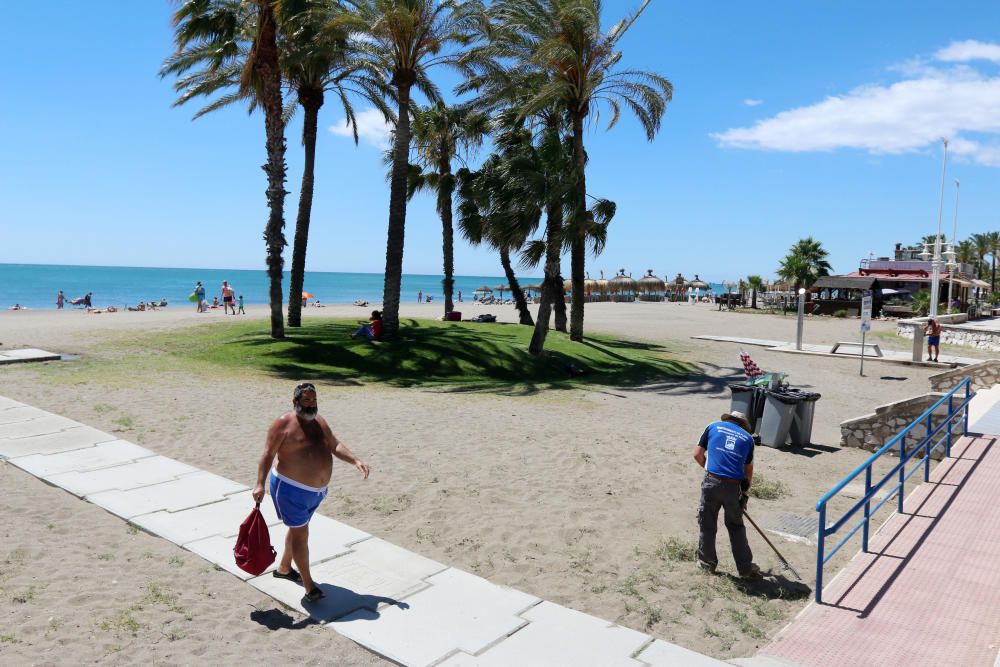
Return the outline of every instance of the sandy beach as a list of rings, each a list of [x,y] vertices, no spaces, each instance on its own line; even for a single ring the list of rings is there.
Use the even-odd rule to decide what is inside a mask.
[[[690,339],[703,334],[794,340],[794,316],[718,312],[712,305],[604,303],[587,305],[586,330],[658,343],[699,369],[687,378],[641,389],[545,390],[523,395],[405,389],[370,384],[318,383],[320,409],[337,433],[373,470],[365,483],[348,466],[336,466],[330,496],[319,511],[418,553],[504,584],[722,659],[751,655],[805,605],[805,588],[796,585],[758,535],[749,535],[756,562],[776,575],[747,597],[726,578],[702,574],[682,553],[697,540],[696,512],[701,471],[690,455],[702,429],[730,406],[727,383],[742,380],[738,345]],[[232,664],[254,658],[302,664],[377,664],[383,661],[351,642],[314,625],[187,551],[127,526],[119,518],[0,462],[3,549],[0,555],[0,659],[7,664],[126,663],[150,662]],[[147,356],[123,355],[115,342],[166,332],[183,341],[186,328],[225,319],[220,310],[202,314],[170,307],[156,312],[89,315],[81,311],[0,312],[0,349],[28,346],[81,356],[80,360],[0,367],[0,394],[60,414],[241,483],[252,484],[266,429],[289,405],[292,383],[285,379],[206,366],[178,373],[152,349]],[[871,412],[877,405],[927,391],[931,368],[871,362],[859,379],[857,360],[793,355],[746,347],[761,368],[786,372],[792,385],[821,393],[810,449],[795,451],[758,448],[756,474],[787,489],[777,500],[751,500],[750,511],[760,525],[785,515],[813,517],[816,500],[868,455],[838,446],[840,421]],[[859,339],[857,319],[808,318],[804,339],[816,343]],[[811,586],[814,575],[815,546],[769,535]],[[368,307],[307,308],[304,318],[367,316]],[[875,321],[872,333],[881,345],[906,350],[910,341],[892,341],[895,322]],[[514,307],[463,304],[466,318],[485,311],[515,323]],[[440,304],[408,304],[400,309],[403,317],[440,317]],[[724,530],[719,536],[720,570],[735,573]],[[267,318],[266,307],[250,307],[249,318]],[[849,546],[839,563],[857,551]]]

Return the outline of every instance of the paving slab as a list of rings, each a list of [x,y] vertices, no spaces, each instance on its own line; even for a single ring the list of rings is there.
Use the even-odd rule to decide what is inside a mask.
[[[355,545],[350,553],[321,563],[311,568],[312,578],[327,596],[316,603],[306,604],[300,599],[304,593],[301,587],[288,581],[276,579],[269,573],[249,580],[250,584],[287,605],[320,621],[330,621],[364,608],[375,614],[380,605],[394,604],[428,586],[424,579],[432,574],[445,570],[446,566],[377,538],[369,538]]]
[[[83,472],[117,465],[148,457],[155,456],[154,452],[124,440],[115,440],[98,445],[54,454],[35,454],[17,457],[10,460],[12,464],[31,474],[41,478],[66,472],[75,471]]]
[[[227,496],[217,502],[179,511],[159,511],[137,517],[132,522],[150,532],[181,546],[212,536],[230,537],[235,538],[239,531],[240,526],[255,505],[248,491]],[[281,523],[269,502],[261,504],[261,510],[267,524],[271,526]],[[229,539],[229,558],[232,559],[232,546],[235,539]]]
[[[465,666],[502,667],[509,665],[529,666],[570,665],[577,667],[640,667],[643,663],[630,657],[653,640],[650,636],[550,602],[545,601],[519,615],[529,623],[514,634],[477,655],[471,655],[471,651],[455,654],[440,664],[452,667]],[[416,605],[418,595],[412,602]],[[674,662],[679,665],[688,663]]]
[[[5,350],[0,353],[0,365],[14,363],[34,362],[56,360],[61,360],[61,355],[43,350],[31,348],[23,348],[14,350]]]
[[[126,491],[113,490],[100,492],[86,496],[87,500],[125,519],[132,519],[139,516],[161,510],[175,512],[223,500],[227,495],[246,490],[246,486],[207,472],[200,471],[185,475],[171,481]]]
[[[115,436],[103,432],[88,426],[77,425],[77,426],[53,433],[31,437],[12,439],[0,439],[0,456],[11,458],[36,454],[47,454],[63,452],[91,447],[98,444],[115,440]]]
[[[720,661],[668,642],[661,640],[656,640],[636,656],[639,661],[653,667],[725,667],[728,663]]]
[[[19,406],[9,408],[4,410],[0,410],[0,425],[12,424],[26,421],[50,415],[48,412],[29,406]]]
[[[330,624],[337,632],[395,661],[414,666],[430,665],[456,652],[475,654],[515,632],[529,621],[518,615],[540,602],[539,598],[513,589],[498,585],[464,571],[450,568],[425,580],[431,586],[408,598],[402,604],[373,612],[367,609],[355,612]],[[525,664],[516,660],[505,664]]]
[[[16,407],[25,407],[25,404],[10,398],[2,396],[0,396],[0,411],[2,411]]]
[[[7,424],[0,424],[0,439],[15,439],[50,434],[80,426],[78,422],[50,413],[44,412],[38,418]]]
[[[198,469],[175,460],[160,455],[112,467],[82,472],[74,471],[47,476],[46,480],[77,496],[82,497],[103,491],[116,490],[124,491],[174,480],[182,475],[198,472]]]

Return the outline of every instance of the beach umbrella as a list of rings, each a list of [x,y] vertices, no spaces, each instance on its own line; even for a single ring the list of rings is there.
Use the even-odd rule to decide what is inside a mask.
[[[505,284],[501,285],[498,285],[495,289],[500,292],[500,297],[502,300],[503,296],[503,292],[505,291],[509,291],[509,285]]]
[[[305,299],[311,299],[315,297],[310,293],[306,292],[302,292],[302,298]]]

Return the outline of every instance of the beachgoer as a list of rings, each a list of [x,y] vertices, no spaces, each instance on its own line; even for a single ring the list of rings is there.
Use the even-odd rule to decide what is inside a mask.
[[[368,323],[362,323],[358,330],[349,336],[353,339],[359,336],[364,336],[367,340],[371,341],[380,339],[382,331],[382,313],[378,310],[374,310],[371,314],[370,319]]]
[[[92,306],[92,292],[88,292],[86,296],[84,298],[83,303],[87,308],[91,308]]]
[[[219,307],[219,303],[218,296],[213,296],[213,302],[211,306],[211,308],[215,309]]]
[[[419,304],[420,303],[423,301],[423,294],[422,290],[419,290],[418,292],[418,296],[417,300]]]
[[[12,310],[16,311],[24,309],[20,306],[20,304],[19,303],[15,303],[15,305],[8,308],[8,310]]]
[[[308,525],[314,512],[325,497],[332,473],[332,457],[355,466],[366,480],[369,474],[369,467],[351,452],[332,432],[326,420],[318,414],[316,388],[310,383],[302,383],[295,387],[292,403],[293,409],[275,420],[268,431],[265,449],[258,466],[257,483],[251,494],[256,502],[260,504],[265,493],[265,480],[269,481],[269,490],[278,516],[288,528],[281,560],[273,573],[274,577],[300,583],[306,592],[304,601],[314,602],[325,596],[312,580],[309,567]],[[293,560],[300,569],[297,573],[292,567]],[[270,469],[276,457],[276,468]]]
[[[244,299],[243,295],[239,295],[238,300],[238,312],[241,314],[246,314],[244,308]]]
[[[937,362],[940,350],[940,345],[941,325],[932,317],[926,325],[924,332],[927,337],[928,361],[932,361]]]
[[[64,305],[65,298],[63,290],[59,290],[57,296],[56,303],[57,309],[63,309]]]
[[[225,279],[222,283],[221,293],[223,297],[224,313],[229,315],[229,309],[232,308],[232,314],[236,316],[236,308],[234,304],[234,290]]]
[[[458,302],[462,302],[463,300],[462,296],[462,292],[460,289],[457,293],[457,298]]]
[[[747,494],[752,483],[754,446],[750,424],[743,413],[736,411],[722,415],[720,421],[714,422],[707,427],[694,451],[694,459],[707,471],[701,486],[701,495],[698,515],[700,530],[698,553],[699,566],[714,573],[718,563],[715,543],[719,510],[723,508],[725,525],[728,531],[733,555],[741,578],[755,578],[760,576],[760,568],[753,563],[742,515],[748,499]]]
[[[206,300],[205,302],[206,291],[201,281],[197,281],[194,291],[196,299],[196,312],[206,312]]]

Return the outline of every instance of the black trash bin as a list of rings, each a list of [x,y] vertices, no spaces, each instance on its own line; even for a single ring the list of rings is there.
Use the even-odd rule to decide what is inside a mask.
[[[799,392],[777,391],[765,390],[765,403],[759,431],[761,440],[761,444],[772,447],[783,447],[789,439],[789,433],[798,405],[804,400]]]
[[[802,399],[796,407],[789,432],[790,443],[794,446],[801,446],[810,444],[816,402],[821,397],[820,393],[799,391],[798,394]]]

